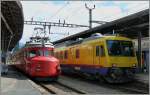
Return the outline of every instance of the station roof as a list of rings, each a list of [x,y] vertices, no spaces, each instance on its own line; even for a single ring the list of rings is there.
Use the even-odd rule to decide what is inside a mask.
[[[1,32],[1,50],[6,52],[7,50],[10,51],[11,51],[20,39],[21,39],[23,31],[23,27],[24,23],[23,25],[24,22],[23,11],[21,3],[18,1],[1,1],[1,29],[2,27]],[[11,42],[10,40],[11,38]]]
[[[113,21],[107,23],[93,28],[88,30],[86,30],[82,32],[75,34],[59,40],[52,42],[55,44],[63,42],[69,40],[74,40],[78,38],[84,38],[88,37],[92,34],[95,33],[108,34],[112,34],[113,30],[114,30],[115,33],[118,33],[127,37],[132,38],[137,38],[138,34],[138,31],[141,31],[142,37],[148,37],[149,35],[149,9],[147,9],[142,11],[141,11],[137,13],[133,14],[130,15]]]

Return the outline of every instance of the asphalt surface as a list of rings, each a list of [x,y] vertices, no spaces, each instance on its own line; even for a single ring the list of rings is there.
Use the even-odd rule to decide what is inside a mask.
[[[28,78],[24,77],[22,74],[15,71],[10,68],[9,69],[9,70],[7,74],[8,75],[2,75],[1,78],[1,95],[42,95],[40,91],[34,87],[33,86],[28,80]]]

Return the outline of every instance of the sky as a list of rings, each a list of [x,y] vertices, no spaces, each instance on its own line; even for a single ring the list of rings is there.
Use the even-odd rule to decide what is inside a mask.
[[[24,16],[24,20],[26,21],[30,21],[32,17],[34,19],[32,20],[38,21],[57,22],[58,24],[59,20],[62,22],[65,20],[66,23],[73,24],[85,25],[89,25],[89,12],[85,7],[85,2],[89,8],[93,8],[94,4],[95,5],[95,9],[93,9],[92,14],[92,20],[99,21],[105,21],[109,22],[126,16],[149,8],[149,1],[21,1],[23,9]],[[81,32],[88,29],[87,27],[73,28],[55,27],[51,27],[51,33],[61,33],[65,35],[51,34],[46,34],[50,37],[51,41],[55,41],[76,33]],[[22,38],[20,41],[20,43],[24,43],[29,40],[30,37],[35,34],[34,29],[36,27],[42,27],[40,26],[28,25],[24,25],[24,29]],[[93,23],[93,28],[101,24],[97,24]],[[46,27],[46,31],[48,32],[48,27]]]

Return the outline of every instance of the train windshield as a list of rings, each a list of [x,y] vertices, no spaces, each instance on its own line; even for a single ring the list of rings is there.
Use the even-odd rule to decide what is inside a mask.
[[[53,56],[54,54],[53,50],[44,50],[44,56]]]
[[[38,50],[37,52],[37,56],[43,56],[43,51],[42,50]]]
[[[107,42],[108,54],[111,56],[134,56],[133,45],[131,41],[126,41],[112,40],[107,40]]]
[[[38,50],[37,52],[37,56],[53,56],[54,55],[53,50]]]
[[[35,57],[36,55],[36,51],[35,50],[31,50],[30,52],[29,50],[28,57]]]

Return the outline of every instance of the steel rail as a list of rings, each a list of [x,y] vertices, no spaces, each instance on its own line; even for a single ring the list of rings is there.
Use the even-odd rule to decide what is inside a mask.
[[[115,84],[111,84],[103,82],[100,82],[97,80],[98,81],[94,80],[96,81],[90,80],[86,77],[82,78],[83,76],[78,77],[80,76],[71,76],[65,75],[65,77],[67,77],[74,78],[74,79],[86,82],[100,86],[109,88],[125,92],[132,94],[148,94],[149,92],[149,85],[135,80],[135,81],[131,82],[124,84],[126,83]]]

